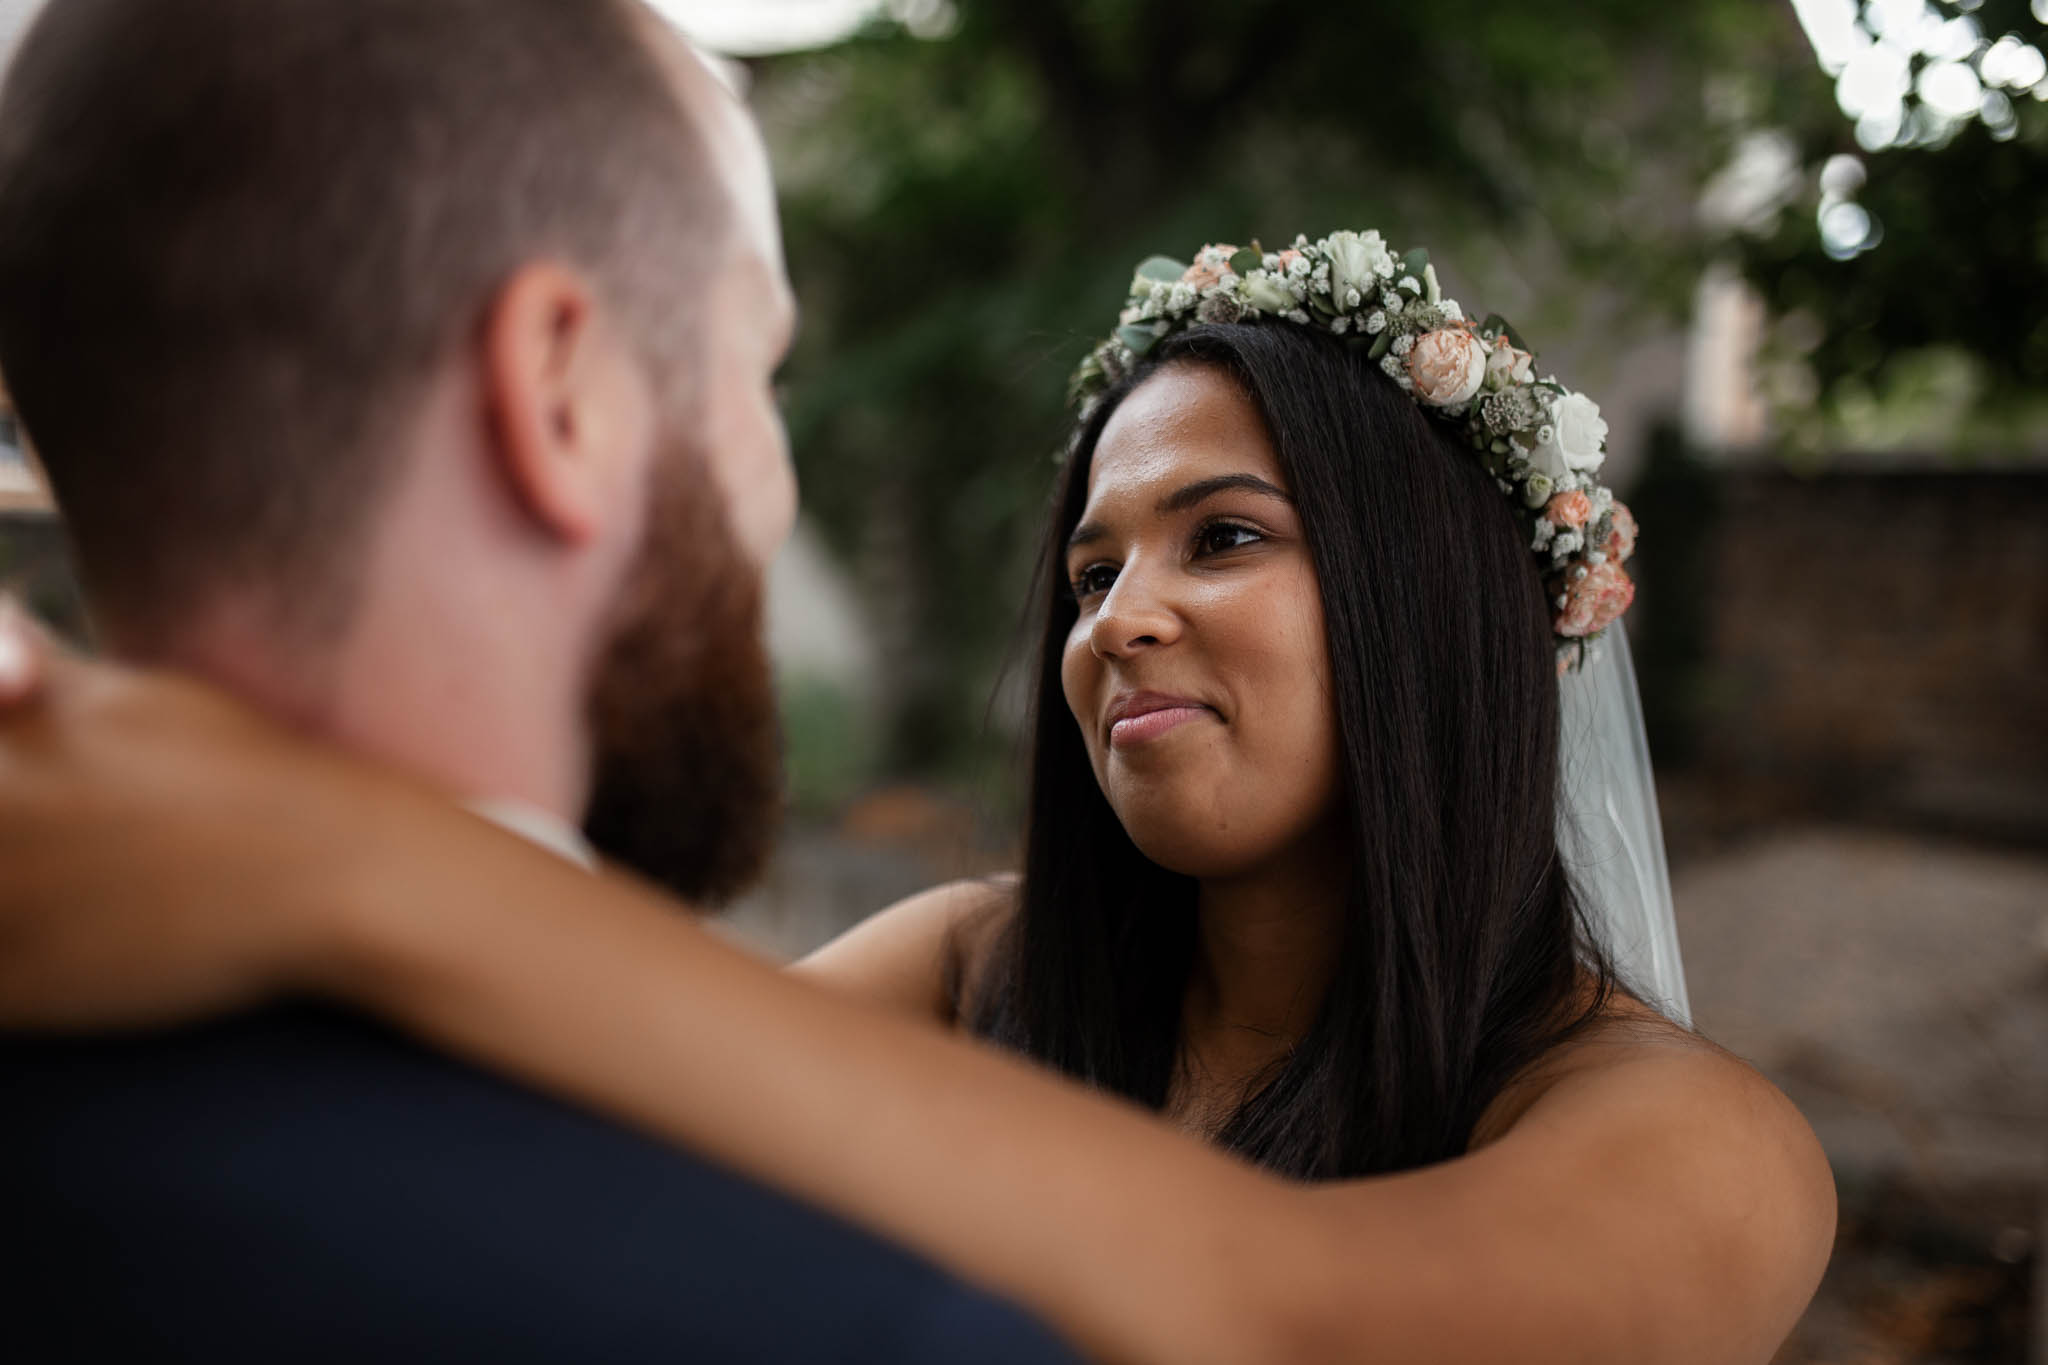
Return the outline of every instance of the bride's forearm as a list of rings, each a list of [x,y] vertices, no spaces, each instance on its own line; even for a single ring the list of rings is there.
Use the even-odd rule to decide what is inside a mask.
[[[1299,1190],[1165,1129],[1149,1116],[933,1029],[794,980],[718,941],[653,894],[621,880],[597,880],[480,828],[459,846],[439,837],[410,857],[388,848],[345,892],[353,907],[351,948],[318,985],[401,1022],[436,1043],[607,1111],[907,1244],[959,1274],[1028,1305],[1100,1359],[1167,1362],[1293,1360],[1290,1297],[1308,1290],[1298,1270],[1307,1206]]]

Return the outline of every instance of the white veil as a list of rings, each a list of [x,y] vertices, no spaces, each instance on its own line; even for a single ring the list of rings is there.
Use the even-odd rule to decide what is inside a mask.
[[[1627,986],[1680,1025],[1690,1027],[1691,1013],[1680,954],[1660,819],[1636,681],[1623,629],[1618,623],[1589,649],[1583,667],[1561,679],[1563,796],[1559,811],[1559,847],[1587,907],[1588,917]]]

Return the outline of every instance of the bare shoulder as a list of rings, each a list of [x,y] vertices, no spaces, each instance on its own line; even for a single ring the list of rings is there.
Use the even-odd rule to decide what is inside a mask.
[[[1396,1305],[1417,1306],[1425,1346],[1457,1337],[1458,1349],[1425,1358],[1759,1365],[1773,1357],[1817,1289],[1832,1246],[1835,1211],[1833,1180],[1820,1146],[1790,1100],[1740,1059],[1624,1000],[1509,1086],[1461,1158],[1327,1188],[1329,1241],[1316,1248],[1323,1260],[1352,1257],[1394,1288]],[[1373,1255],[1388,1229],[1405,1230],[1398,1255]]]
[[[1513,1129],[1540,1104],[1554,1104],[1581,1092],[1586,1083],[1616,1067],[1630,1067],[1632,1076],[1647,1067],[1692,1063],[1691,1069],[1701,1074],[1742,1073],[1763,1080],[1753,1069],[1700,1034],[1675,1023],[1629,997],[1617,994],[1582,1031],[1510,1081],[1475,1126],[1472,1149],[1489,1145]]]
[[[1680,1026],[1631,999],[1618,996],[1582,1034],[1559,1048],[1509,1085],[1475,1130],[1473,1149],[1505,1140],[1529,1125],[1551,1127],[1619,1123],[1662,1130],[1669,1144],[1717,1147],[1768,1160],[1756,1174],[1797,1184],[1825,1185],[1830,1220],[1833,1206],[1832,1181],[1809,1125],[1788,1098],[1751,1065],[1694,1031]]]
[[[1756,1069],[1695,1032],[1681,1028],[1633,1001],[1620,1000],[1574,1040],[1509,1087],[1475,1133],[1472,1154],[1508,1179],[1541,1178],[1590,1211],[1609,1203],[1616,1219],[1654,1218],[1669,1235],[1682,1229],[1693,1283],[1721,1285],[1725,1293],[1702,1301],[1702,1309],[1748,1304],[1760,1329],[1789,1332],[1826,1266],[1834,1236],[1837,1201],[1830,1166],[1808,1123],[1786,1096]]]
[[[1008,874],[947,883],[898,901],[873,915],[792,966],[791,971],[875,1002],[947,1024],[954,1023],[956,986],[973,973],[1004,926],[1015,903],[1017,879]]]

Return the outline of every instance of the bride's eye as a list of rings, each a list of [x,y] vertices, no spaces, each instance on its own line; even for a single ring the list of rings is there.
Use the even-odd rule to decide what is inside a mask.
[[[1074,598],[1079,602],[1106,593],[1115,581],[1116,571],[1113,566],[1105,564],[1094,564],[1083,569],[1070,580],[1069,588]]]
[[[1195,548],[1198,556],[1219,554],[1257,543],[1265,539],[1261,533],[1247,526],[1232,522],[1214,522],[1202,527],[1195,535]]]

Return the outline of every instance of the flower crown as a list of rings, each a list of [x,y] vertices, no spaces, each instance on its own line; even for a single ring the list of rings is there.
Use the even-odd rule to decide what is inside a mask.
[[[1203,246],[1190,266],[1159,255],[1139,265],[1117,330],[1090,353],[1073,376],[1070,394],[1085,413],[1168,335],[1192,327],[1275,319],[1349,338],[1427,413],[1458,428],[1520,514],[1551,598],[1560,675],[1581,665],[1588,646],[1632,604],[1635,587],[1622,566],[1633,554],[1638,529],[1631,513],[1595,477],[1604,460],[1608,427],[1594,401],[1537,372],[1533,355],[1516,331],[1497,315],[1475,324],[1441,290],[1425,249],[1395,256],[1377,231],[1340,231],[1312,243],[1304,236],[1280,252],[1220,245]]]

